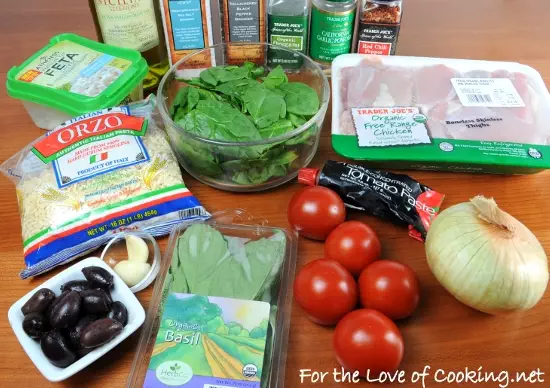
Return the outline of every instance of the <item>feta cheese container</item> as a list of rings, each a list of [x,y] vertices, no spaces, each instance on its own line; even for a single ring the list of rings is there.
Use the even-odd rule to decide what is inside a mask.
[[[36,125],[41,128],[50,130],[73,117],[125,103],[143,99],[142,81],[147,73],[147,63],[138,51],[111,46],[84,38],[74,34],[67,33],[53,37],[48,44],[21,64],[10,69],[7,74],[6,90],[12,98],[20,99]]]
[[[539,172],[550,167],[550,95],[542,78],[536,70],[520,63],[436,58],[406,57],[387,57],[353,54],[339,56],[332,64],[333,101],[332,144],[337,153],[350,159],[362,160],[374,167],[483,173],[526,174]]]

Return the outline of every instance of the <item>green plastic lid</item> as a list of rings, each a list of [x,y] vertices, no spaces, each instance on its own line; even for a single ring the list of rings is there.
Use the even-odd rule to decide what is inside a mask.
[[[48,44],[20,65],[10,69],[7,75],[6,90],[11,97],[54,108],[74,116],[114,106],[123,101],[141,82],[148,72],[147,63],[138,51],[108,45],[84,38],[74,34],[67,33],[54,36]]]

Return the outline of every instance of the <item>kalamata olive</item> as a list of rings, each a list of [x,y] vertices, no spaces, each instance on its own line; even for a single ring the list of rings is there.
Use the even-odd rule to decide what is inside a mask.
[[[84,311],[88,314],[99,314],[99,315],[108,313],[110,309],[112,301],[110,295],[102,289],[93,289],[89,290],[81,291],[80,295],[82,299],[82,306]]]
[[[37,291],[21,308],[22,314],[26,315],[30,313],[41,313],[45,312],[50,305],[54,300],[55,296],[54,292],[46,288],[42,288]]]
[[[24,332],[30,337],[34,339],[38,339],[49,330],[50,326],[49,322],[45,315],[41,313],[34,312],[26,315],[23,320],[22,325]]]
[[[76,355],[70,348],[67,339],[63,336],[59,330],[52,330],[41,338],[41,348],[44,354],[53,365],[63,368],[68,366],[76,361]]]
[[[77,351],[82,348],[80,341],[81,334],[83,329],[96,320],[97,320],[97,317],[93,315],[86,315],[78,320],[75,326],[69,329],[68,336],[72,346]]]
[[[80,292],[86,290],[93,288],[92,287],[91,283],[85,280],[74,280],[66,283],[61,286],[61,291],[65,291],[67,290]]]
[[[55,307],[70,291],[67,290],[67,291],[62,292],[59,296],[54,299],[49,306],[46,311],[46,317],[51,320],[51,313]]]
[[[95,287],[98,287],[108,291],[113,287],[114,282],[114,278],[112,274],[104,268],[96,266],[89,266],[91,267],[86,267],[82,269],[82,271],[87,280]]]
[[[74,291],[70,291],[58,302],[52,310],[49,317],[52,328],[66,328],[75,325],[78,320],[81,307],[81,298],[78,292]]]
[[[107,316],[107,317],[115,320],[119,322],[124,326],[126,326],[128,319],[128,314],[127,309],[123,303],[119,301],[117,301],[112,303],[111,308]]]
[[[92,348],[103,345],[111,340],[119,334],[123,329],[123,325],[118,321],[108,318],[104,318],[93,322],[84,328],[81,334],[81,345],[85,348]]]

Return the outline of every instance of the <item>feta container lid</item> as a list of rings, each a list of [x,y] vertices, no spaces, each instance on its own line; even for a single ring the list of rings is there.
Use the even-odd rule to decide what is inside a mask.
[[[69,33],[54,36],[48,44],[21,64],[10,69],[7,75],[6,90],[11,97],[51,107],[74,116],[117,105],[124,100],[143,79],[148,71],[147,63],[138,51],[104,44]]]
[[[332,65],[333,102],[332,143],[336,153],[351,159],[365,160],[376,166],[415,169],[499,173],[531,173],[550,168],[550,95],[539,73],[534,69],[521,63],[454,59],[393,56],[389,57],[347,54],[337,57]]]

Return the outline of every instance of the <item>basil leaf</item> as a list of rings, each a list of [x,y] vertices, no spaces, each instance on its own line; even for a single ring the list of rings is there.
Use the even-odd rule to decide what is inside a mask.
[[[293,83],[282,84],[279,88],[285,95],[284,99],[287,105],[287,111],[296,115],[312,116],[316,114],[320,106],[319,98],[314,89],[305,84],[298,82],[291,82]]]

